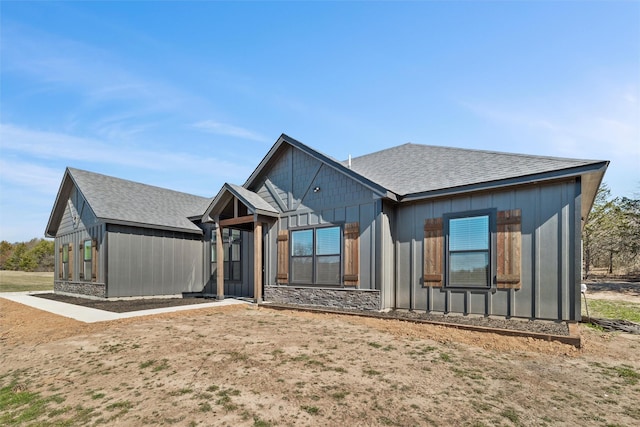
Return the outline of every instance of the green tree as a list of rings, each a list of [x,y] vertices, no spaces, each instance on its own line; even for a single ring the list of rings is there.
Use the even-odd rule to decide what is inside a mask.
[[[619,262],[629,266],[633,265],[636,261],[640,252],[640,199],[632,199],[624,197],[620,199],[616,199],[620,212],[620,221],[618,227],[618,234],[620,241],[621,251],[619,252],[620,258]]]
[[[583,231],[584,268],[585,274],[588,274],[591,267],[606,267],[609,274],[613,273],[614,265],[621,266],[632,266],[640,250],[640,200],[625,198],[611,198],[611,191],[604,182],[598,191],[593,207]]]
[[[12,244],[6,241],[0,242],[0,269],[10,270],[33,271],[53,271],[54,265],[54,242],[49,240],[35,238],[27,242],[21,242]]]
[[[32,259],[36,266],[34,269],[38,271],[52,271],[54,267],[54,242],[49,240],[41,239],[25,255]]]
[[[23,242],[14,245],[14,249],[12,254],[8,258],[5,264],[6,270],[20,270],[20,266],[21,260],[23,256],[27,251],[27,245]]]
[[[8,269],[5,266],[7,261],[12,254],[14,249],[13,245],[5,240],[4,240],[0,242],[0,270],[4,269]]]

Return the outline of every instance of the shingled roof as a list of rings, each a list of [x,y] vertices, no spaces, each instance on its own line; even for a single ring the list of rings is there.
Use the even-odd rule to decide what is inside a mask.
[[[218,194],[211,202],[204,213],[202,220],[203,222],[208,221],[214,216],[210,215],[214,212],[219,213],[229,201],[231,197],[237,197],[247,208],[249,213],[277,217],[279,212],[256,193],[235,184],[225,183],[222,187]]]
[[[107,223],[113,223],[139,226],[141,227],[163,229],[201,234],[202,230],[188,218],[193,217],[200,217],[210,203],[211,199],[100,174],[72,168],[67,168],[46,231],[47,236],[54,236],[64,211],[65,206],[73,185],[80,191],[97,218]]]
[[[594,160],[583,160],[488,151],[454,148],[408,143],[351,159],[351,170],[384,187],[402,197],[410,195],[440,191],[450,189],[459,189],[469,186],[477,187],[486,184],[517,179],[522,180],[531,177],[563,171],[580,173],[580,168],[605,166],[609,162]],[[342,165],[349,166],[346,160]]]

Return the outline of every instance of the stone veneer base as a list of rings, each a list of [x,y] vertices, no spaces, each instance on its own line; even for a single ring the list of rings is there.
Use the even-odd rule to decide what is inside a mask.
[[[330,307],[361,310],[380,310],[381,303],[379,290],[339,288],[327,288],[305,287],[281,285],[265,285],[264,290],[264,300],[270,302],[282,304],[292,304],[323,307]]]
[[[106,298],[106,286],[104,283],[84,282],[76,282],[54,281],[54,293],[62,293],[72,295],[100,298]]]

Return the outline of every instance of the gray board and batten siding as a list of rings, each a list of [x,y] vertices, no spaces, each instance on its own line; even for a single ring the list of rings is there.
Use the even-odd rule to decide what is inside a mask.
[[[277,266],[277,231],[299,229],[333,225],[343,226],[348,223],[359,223],[359,256],[360,272],[358,290],[381,290],[380,274],[377,270],[376,255],[379,243],[376,239],[376,227],[382,208],[381,199],[375,192],[348,176],[298,148],[284,143],[272,157],[260,176],[248,187],[281,213],[279,220],[270,227],[265,242],[268,248],[265,255],[265,285],[275,285]]]
[[[103,250],[106,240],[105,225],[97,219],[82,193],[73,186],[66,201],[58,230],[58,234],[54,241],[55,258],[54,267],[54,290],[59,293],[72,294],[84,294],[95,297],[102,298],[106,297],[106,255]],[[97,262],[95,278],[84,277],[83,270],[83,245],[86,240],[95,241],[97,246],[95,254],[96,259],[91,262]],[[62,251],[65,244],[70,249],[68,278],[61,277],[62,266]]]
[[[205,273],[202,231],[198,221],[188,219],[202,214],[210,199],[72,168],[66,169],[46,230],[47,237],[55,237],[56,256],[54,288],[56,292],[103,298],[178,295],[191,292],[201,292],[204,285],[203,277]],[[80,273],[83,242],[89,239],[96,240],[97,275],[93,280],[81,278]],[[73,249],[69,262],[71,269],[70,279],[62,276],[61,248],[69,243]]]
[[[524,186],[508,190],[479,193],[401,205],[393,210],[396,225],[393,230],[395,245],[396,271],[394,308],[422,310],[433,312],[490,315],[525,318],[575,320],[580,318],[580,289],[574,285],[580,281],[580,233],[581,189],[579,180],[573,180],[537,185]],[[495,284],[489,289],[459,289],[425,286],[423,279],[424,246],[423,241],[425,219],[442,217],[447,214],[482,210],[487,209],[507,210],[520,209],[522,213],[521,224],[521,289],[496,289]]]

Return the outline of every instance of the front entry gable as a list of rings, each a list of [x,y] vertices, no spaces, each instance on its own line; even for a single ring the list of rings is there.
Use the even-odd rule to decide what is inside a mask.
[[[257,220],[259,216],[263,217],[276,218],[279,216],[279,212],[266,201],[257,194],[242,187],[233,184],[225,183],[217,195],[213,200],[205,212],[202,218],[202,222],[209,222],[212,220],[229,222],[234,221],[238,224],[247,223],[251,223]]]

